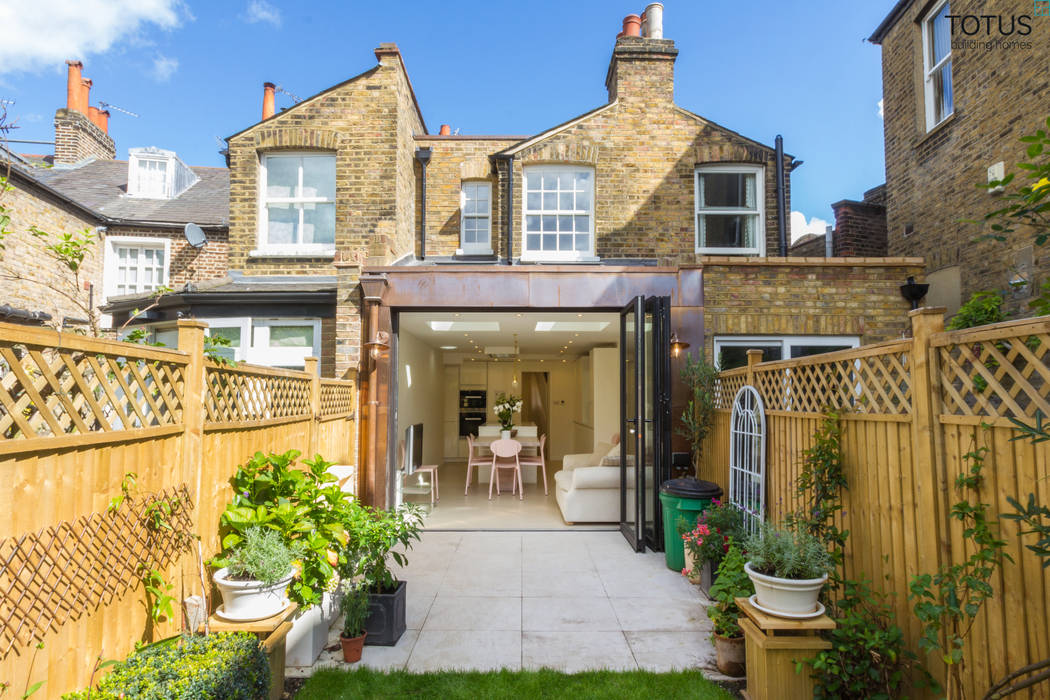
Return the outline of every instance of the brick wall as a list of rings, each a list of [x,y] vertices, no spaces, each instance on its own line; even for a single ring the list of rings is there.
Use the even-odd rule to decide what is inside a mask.
[[[48,256],[41,241],[28,233],[29,226],[34,226],[53,235],[78,232],[96,227],[95,221],[85,213],[13,177],[10,182],[13,189],[0,194],[0,199],[11,218],[8,228],[11,232],[4,241],[5,250],[0,251],[0,275],[3,290],[0,303],[29,311],[44,311],[52,316],[54,324],[60,326],[63,318],[86,319],[86,314],[68,297],[74,297],[86,305],[88,296],[82,285],[75,285],[70,272]],[[92,282],[96,288],[95,302],[101,302],[103,254],[99,243],[81,265],[80,282]],[[32,282],[15,277],[36,280]]]
[[[171,241],[169,268],[169,286],[176,290],[181,289],[188,281],[197,283],[224,277],[228,269],[228,230],[207,228],[206,233],[208,240],[204,248],[196,249],[188,245],[181,229],[110,226],[105,234],[107,238],[126,236],[166,239]]]
[[[842,335],[859,336],[863,345],[898,338],[909,325],[907,314],[911,306],[901,297],[899,286],[908,275],[920,275],[922,260],[909,258],[853,259],[820,258],[738,259],[722,257],[703,257],[700,261],[703,266],[705,348],[711,358],[714,335]]]
[[[493,251],[501,250],[502,240],[496,240],[498,232],[504,229],[503,191],[497,181],[489,156],[512,145],[521,139],[516,138],[441,136],[417,137],[417,146],[432,148],[432,156],[427,172],[426,255],[454,255],[460,246],[460,193],[464,181],[483,180],[490,182],[492,190],[491,230]],[[421,191],[417,189],[416,206],[416,238],[420,236]],[[419,246],[417,241],[415,248],[417,255]]]
[[[845,200],[832,204],[835,217],[835,227],[833,235],[833,256],[838,257],[879,257],[887,255],[887,231],[885,199],[885,185],[866,191],[863,201]]]
[[[60,164],[73,164],[89,157],[93,157],[104,160],[111,160],[115,158],[116,152],[114,140],[78,110],[58,109],[55,116],[55,145],[54,162]]]
[[[982,231],[963,220],[976,220],[1000,206],[1000,199],[974,186],[987,181],[987,167],[1004,160],[1009,171],[1025,152],[1018,138],[1045,126],[1050,85],[1044,71],[1032,71],[1050,61],[1050,18],[1032,17],[1032,32],[1026,36],[1008,36],[1003,39],[1029,41],[1029,49],[953,48],[954,115],[927,134],[925,123],[921,31],[917,21],[925,3],[913,3],[882,41],[889,254],[925,256],[929,272],[960,266],[963,299],[983,289],[1003,290],[1016,269],[1027,269],[1034,289],[1050,272],[1050,246],[1032,248],[1032,234],[1018,231],[1004,243],[974,240]],[[1033,5],[1001,5],[992,10],[978,0],[952,0],[952,15],[1031,14]],[[1016,315],[1027,315],[1028,294],[1008,297],[1006,307]],[[1000,36],[993,20],[993,40]],[[986,40],[983,31],[972,39]],[[956,39],[968,38],[958,32]]]
[[[789,257],[826,257],[826,235],[807,234],[789,246]]]

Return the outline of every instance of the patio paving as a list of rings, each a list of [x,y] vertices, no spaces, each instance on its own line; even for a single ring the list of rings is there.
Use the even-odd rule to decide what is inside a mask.
[[[705,613],[706,599],[679,574],[665,568],[663,553],[632,553],[619,532],[429,532],[408,554],[408,566],[397,573],[407,584],[407,631],[395,647],[366,646],[360,665],[386,670],[399,669],[418,672],[447,669],[472,670],[549,668],[566,672],[599,669],[664,671],[699,668],[712,678],[722,679],[715,669],[714,649],[708,637],[712,625]],[[289,675],[307,675],[319,667],[351,667],[341,661],[341,651],[326,651],[311,669],[289,669]],[[330,641],[338,644],[339,624],[332,627]]]

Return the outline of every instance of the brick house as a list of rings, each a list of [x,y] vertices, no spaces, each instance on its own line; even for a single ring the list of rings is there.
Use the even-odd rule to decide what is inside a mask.
[[[116,146],[108,131],[108,113],[87,105],[92,81],[82,77],[80,62],[69,61],[66,107],[55,112],[55,155],[47,157],[24,157],[9,152],[5,164],[11,189],[2,201],[12,218],[0,270],[11,320],[44,320],[40,313],[47,314],[54,325],[83,325],[86,321],[84,307],[90,300],[95,309],[107,304],[119,309],[121,296],[134,299],[130,308],[143,306],[140,296],[163,286],[180,289],[225,275],[227,265],[228,174],[225,168],[188,167],[173,152],[154,148],[133,148],[127,161],[115,160]],[[81,266],[81,289],[72,288],[69,276],[57,263],[40,266],[47,259],[42,243],[28,232],[31,225],[53,234],[91,230],[98,241]],[[191,246],[184,232],[188,223],[198,225],[208,240],[201,246]]]
[[[1032,233],[1021,230],[1010,236],[1006,243],[976,239],[982,231],[965,220],[978,220],[1001,205],[997,195],[975,186],[999,177],[1024,158],[1024,145],[1018,139],[1045,125],[1050,84],[1033,66],[1045,66],[1050,58],[1050,18],[1034,13],[1032,2],[1001,4],[991,8],[976,0],[939,0],[935,2],[899,1],[869,39],[882,47],[886,176],[886,212],[889,255],[919,255],[926,259],[926,280],[931,285],[926,304],[946,306],[951,313],[977,290],[1006,291],[1004,308],[1019,317],[1032,313],[1026,306],[1050,272],[1050,247],[1033,247]]]
[[[588,449],[620,428],[619,377],[607,373],[605,349],[621,346],[619,313],[645,313],[646,342],[664,388],[659,391],[663,435],[670,458],[670,414],[686,401],[671,376],[669,335],[728,364],[741,362],[748,348],[762,348],[769,358],[790,357],[898,337],[906,327],[906,307],[897,286],[921,269],[921,261],[907,258],[788,258],[784,223],[790,210],[791,155],[777,161],[777,149],[708,120],[674,103],[675,45],[652,15],[641,32],[631,17],[615,42],[605,80],[608,102],[534,135],[460,135],[443,124],[436,135],[428,131],[401,52],[393,43],[376,48],[377,66],[277,113],[272,83],[264,86],[262,120],[228,138],[230,175],[229,274],[207,301],[174,294],[161,303],[159,324],[172,322],[178,312],[208,319],[214,325],[235,317],[255,336],[256,316],[279,304],[281,323],[313,324],[313,344],[298,343],[299,353],[319,352],[324,375],[360,371],[362,496],[375,504],[399,501],[400,435],[416,421],[427,422],[422,455],[427,462],[456,459],[464,445],[458,390],[513,391],[530,371],[550,376],[550,409],[552,458]],[[223,307],[220,293],[243,291]]]

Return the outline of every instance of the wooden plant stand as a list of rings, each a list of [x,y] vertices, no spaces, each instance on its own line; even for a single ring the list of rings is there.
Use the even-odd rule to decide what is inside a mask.
[[[246,622],[233,622],[222,619],[213,614],[208,618],[210,632],[221,632],[244,631],[256,634],[259,638],[269,661],[271,682],[269,698],[273,700],[280,700],[284,688],[286,637],[292,626],[291,619],[299,607],[293,602],[282,612],[272,617],[261,620]]]
[[[812,658],[818,651],[830,648],[831,644],[818,636],[821,631],[835,629],[836,623],[825,615],[807,620],[794,620],[776,617],[757,610],[745,596],[734,600],[744,615],[738,621],[744,633],[746,649],[746,670],[747,686],[742,695],[750,700],[772,700],[792,698],[809,698],[813,696],[814,682],[806,668],[797,674],[796,661]]]

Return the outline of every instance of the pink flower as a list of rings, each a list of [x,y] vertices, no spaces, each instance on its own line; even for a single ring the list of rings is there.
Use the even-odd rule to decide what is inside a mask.
[[[682,575],[684,576],[688,576],[690,572],[691,571],[687,568],[683,568],[681,572]]]

